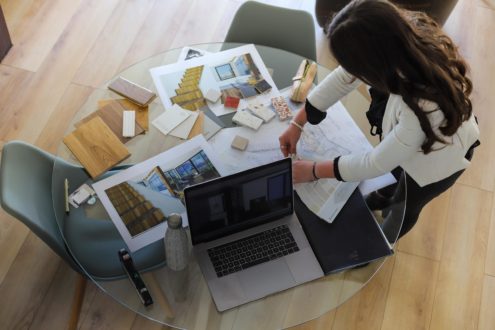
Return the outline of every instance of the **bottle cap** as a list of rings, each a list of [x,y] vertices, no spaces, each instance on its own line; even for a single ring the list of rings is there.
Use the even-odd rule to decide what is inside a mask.
[[[176,213],[173,213],[169,215],[167,219],[168,225],[168,227],[174,229],[181,228],[182,226],[182,220],[181,215]]]

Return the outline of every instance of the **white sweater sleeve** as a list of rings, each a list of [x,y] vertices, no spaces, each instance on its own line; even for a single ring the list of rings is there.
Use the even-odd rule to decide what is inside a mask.
[[[389,172],[406,161],[417,153],[421,152],[421,147],[426,137],[420,126],[418,119],[411,109],[407,108],[400,112],[398,123],[374,149],[369,152],[362,154],[352,154],[341,156],[338,162],[338,168],[340,175],[344,181],[359,181],[379,176]]]
[[[308,96],[308,101],[316,108],[321,111],[325,111],[344,96],[359,86],[361,82],[360,80],[351,75],[340,66],[339,66],[326,77],[324,78],[322,82],[315,87]]]

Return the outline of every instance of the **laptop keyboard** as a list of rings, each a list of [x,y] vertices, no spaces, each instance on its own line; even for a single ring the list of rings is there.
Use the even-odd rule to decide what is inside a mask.
[[[277,227],[245,238],[210,249],[207,251],[218,277],[220,277],[278,258],[299,251],[299,249],[287,225],[282,225]]]

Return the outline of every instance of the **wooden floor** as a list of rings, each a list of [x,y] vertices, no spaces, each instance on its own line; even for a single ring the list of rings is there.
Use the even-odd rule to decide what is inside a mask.
[[[483,145],[476,152],[472,166],[452,189],[431,203],[423,212],[418,225],[400,243],[395,255],[365,289],[342,306],[297,329],[495,329],[495,206],[493,202],[495,185],[495,130],[490,125],[495,122],[495,91],[493,84],[495,73],[495,0],[460,0],[445,27],[471,65],[474,84],[473,105],[480,122]],[[234,13],[243,0],[23,0],[0,0],[15,45],[0,65],[0,146],[12,139],[23,139],[53,153],[60,142],[67,124],[87,95],[90,87],[99,85],[130,64],[165,50],[190,44],[223,40]],[[0,210],[0,329],[63,329],[67,323],[76,274],[23,225]],[[136,315],[113,301],[93,285],[88,285],[79,325],[82,329],[160,329],[158,325]],[[274,0],[267,3],[313,11],[314,1],[294,0]],[[319,62],[331,64],[323,35],[318,28],[317,34]]]

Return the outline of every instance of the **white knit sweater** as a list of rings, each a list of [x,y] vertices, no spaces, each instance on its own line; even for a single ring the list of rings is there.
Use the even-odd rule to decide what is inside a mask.
[[[470,162],[465,158],[466,153],[470,147],[479,137],[479,129],[473,116],[461,125],[452,137],[443,136],[439,130],[444,120],[443,112],[438,110],[430,113],[428,117],[435,133],[450,144],[435,143],[432,147],[433,151],[425,155],[420,148],[426,137],[420,126],[419,120],[399,95],[391,94],[387,103],[382,125],[384,139],[372,151],[361,154],[342,155],[338,163],[338,169],[343,180],[348,181],[358,181],[379,176],[390,171],[400,165],[421,187],[439,181],[468,166]],[[340,66],[324,79],[308,96],[308,101],[315,107],[321,111],[326,111],[329,107],[358,86],[362,82],[354,78]],[[419,104],[422,109],[426,111],[438,109],[436,103],[425,101]]]

